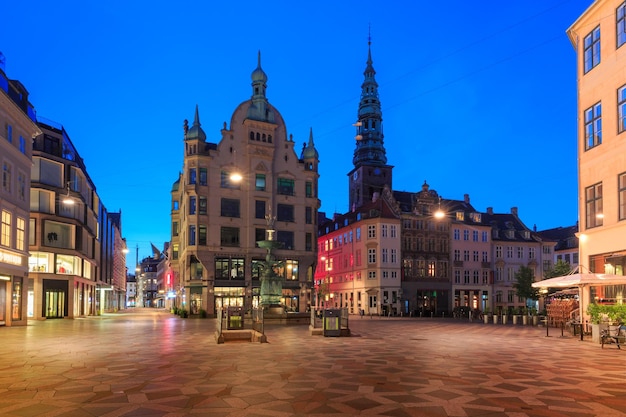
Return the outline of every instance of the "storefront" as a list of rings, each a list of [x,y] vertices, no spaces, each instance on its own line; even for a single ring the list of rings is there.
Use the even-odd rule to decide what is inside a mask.
[[[26,314],[27,298],[24,292],[26,277],[26,269],[23,256],[8,250],[0,249],[0,326],[5,326],[26,325],[27,321]]]

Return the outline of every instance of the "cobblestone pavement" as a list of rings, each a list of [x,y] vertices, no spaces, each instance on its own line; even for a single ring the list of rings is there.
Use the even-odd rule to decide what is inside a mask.
[[[267,344],[239,342],[215,344],[215,319],[181,319],[161,310],[137,309],[91,318],[32,322],[26,327],[0,327],[0,416],[52,416],[212,416],[348,416],[352,415],[409,416],[581,416],[626,416],[626,349],[618,350],[615,345],[601,346],[572,337],[561,337],[561,331],[552,328],[547,338],[545,328],[475,323],[451,319],[387,318],[350,317],[351,337],[311,336],[307,326],[266,326]]]

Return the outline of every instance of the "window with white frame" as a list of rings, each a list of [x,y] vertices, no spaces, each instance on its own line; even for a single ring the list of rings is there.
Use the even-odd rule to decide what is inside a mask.
[[[463,255],[463,260],[465,261],[469,261],[470,259],[470,251],[468,250],[464,250]]]
[[[463,230],[463,240],[465,241],[469,241],[469,230]]]
[[[507,246],[506,249],[506,254],[507,258],[513,258],[513,247],[511,246]]]
[[[498,245],[495,247],[496,257],[497,258],[502,258],[502,246]]]
[[[588,150],[602,144],[602,116],[601,103],[596,103],[584,111],[585,135],[585,150]]]
[[[479,260],[479,251],[473,251],[473,260],[474,262],[478,262]]]
[[[465,284],[469,284],[470,282],[470,271],[468,270],[464,270],[464,276],[463,283]]]
[[[396,225],[390,225],[390,237],[392,238],[396,238],[397,236],[397,229]]]
[[[381,255],[381,259],[382,263],[388,263],[388,249],[383,247]]]
[[[12,214],[6,210],[2,210],[2,217],[1,221],[2,221],[1,227],[0,238],[0,243],[2,246],[9,247],[11,246],[11,234]]]
[[[622,220],[626,219],[626,172],[625,172],[618,175],[617,179],[617,183],[618,191],[617,189],[619,204],[619,219]]]
[[[376,272],[375,270],[373,271],[368,271],[368,279],[371,280],[375,280],[376,278]]]
[[[511,282],[515,280],[515,269],[512,267],[508,267],[507,270],[507,281]]]
[[[596,26],[588,35],[584,37],[584,42],[583,46],[584,50],[584,73],[588,72],[600,63],[600,26]]]
[[[376,262],[376,249],[374,248],[369,248],[368,251],[368,263],[371,264],[375,264]]]
[[[476,242],[480,241],[479,240],[479,232],[477,230],[473,230],[472,233],[472,240]]]
[[[16,222],[16,249],[19,250],[24,250],[25,248],[25,219],[20,217],[17,217]]]
[[[535,259],[535,249],[534,247],[530,247],[529,250],[529,259]]]
[[[622,133],[622,132],[626,131],[626,85],[618,89],[617,94],[617,99],[618,121],[618,133]]]
[[[603,217],[602,194],[602,183],[598,183],[585,188],[586,228],[591,228],[601,226],[603,225]]]
[[[12,166],[7,161],[3,161],[2,183],[3,190],[8,193],[12,192],[11,191],[12,175]]]
[[[455,284],[460,284],[461,282],[461,277],[460,270],[456,269],[454,272],[454,280]]]
[[[453,234],[453,239],[456,240],[460,240],[460,230],[458,229],[454,229]]]
[[[390,261],[392,264],[396,264],[397,262],[397,250],[395,249],[391,249],[391,256]]]
[[[487,251],[483,251],[482,254],[482,262],[488,262],[488,253]]]
[[[488,232],[486,231],[482,231],[482,242],[488,242]]]
[[[368,239],[371,239],[376,238],[376,225],[368,225]]]
[[[517,249],[517,257],[518,259],[522,259],[523,257],[523,247],[519,246],[515,249]]]
[[[617,48],[621,47],[626,41],[626,27],[625,23],[626,9],[626,2],[624,2],[618,6],[616,10],[616,38]]]
[[[388,225],[383,224],[382,226],[381,224],[381,237],[385,238],[388,237]]]
[[[455,249],[454,252],[454,261],[461,261],[461,253],[459,249]]]

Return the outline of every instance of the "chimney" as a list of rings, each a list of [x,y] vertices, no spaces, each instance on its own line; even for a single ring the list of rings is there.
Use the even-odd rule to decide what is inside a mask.
[[[493,215],[493,208],[491,207],[487,207],[487,214],[492,215]]]
[[[511,210],[511,214],[512,214],[517,217],[518,215],[518,208],[516,207],[512,207]]]
[[[469,194],[464,194],[464,201],[466,204],[470,204],[470,198]]]

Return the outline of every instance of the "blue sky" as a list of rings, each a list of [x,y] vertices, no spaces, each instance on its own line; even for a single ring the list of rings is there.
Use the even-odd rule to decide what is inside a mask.
[[[262,52],[262,66],[268,77],[267,99],[280,111],[300,151],[312,127],[320,159],[319,194],[326,214],[348,211],[347,174],[352,168],[354,128],[367,53],[368,30],[371,26],[371,50],[379,86],[388,163],[394,166],[393,189],[417,192],[425,179],[443,198],[460,199],[467,193],[476,209],[506,212],[517,206],[522,221],[538,230],[574,224],[577,220],[576,81],[575,52],[564,32],[593,1],[589,0],[533,0],[513,2],[499,0],[434,2],[418,1],[322,1],[305,4],[291,1],[246,2],[178,1],[113,1],[101,2],[35,0],[26,2],[11,1],[3,7],[4,20],[0,26],[0,50],[5,55],[7,75],[24,83],[39,116],[63,124],[84,162],[108,211],[122,210],[122,232],[132,250],[128,264],[134,266],[135,247],[140,258],[151,255],[150,242],[160,248],[169,238],[170,189],[183,165],[183,119],[192,120],[196,103],[208,141],[218,142],[224,121],[229,122],[236,105],[251,97],[250,75],[257,65],[257,50]]]

